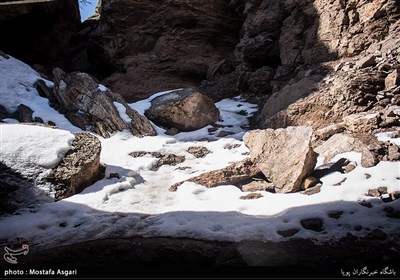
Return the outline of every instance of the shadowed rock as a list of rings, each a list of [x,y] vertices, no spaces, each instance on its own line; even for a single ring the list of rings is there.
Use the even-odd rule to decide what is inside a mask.
[[[49,99],[69,120],[73,124],[84,130],[89,130],[107,138],[114,132],[128,129],[136,136],[145,136],[156,135],[155,131],[148,119],[129,107],[120,95],[112,92],[108,89],[102,88],[86,73],[75,72],[68,74],[58,68],[53,69],[54,79],[54,91],[44,91],[45,94],[50,94]]]

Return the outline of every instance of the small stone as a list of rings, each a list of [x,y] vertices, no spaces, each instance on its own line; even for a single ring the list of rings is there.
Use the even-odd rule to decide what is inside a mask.
[[[168,135],[173,136],[179,133],[178,129],[174,127],[171,128],[167,129],[169,130],[166,130],[165,134]]]
[[[48,121],[48,125],[56,127],[55,126],[57,125],[52,121]]]
[[[43,119],[39,117],[35,117],[34,120],[35,123],[42,123],[43,124],[44,123]]]
[[[392,200],[400,199],[400,191],[393,191],[395,192],[390,193],[390,198],[391,196]]]
[[[234,134],[235,134],[235,132],[227,131],[221,130],[223,131],[220,131],[217,136],[218,137],[222,137],[220,138],[224,137]]]
[[[375,66],[376,64],[376,57],[372,55],[368,56],[366,56],[359,59],[356,63],[356,67],[360,69],[368,67]]]
[[[379,229],[374,229],[365,236],[365,239],[372,240],[370,239],[385,240],[387,239],[387,237],[386,233]]]
[[[356,225],[352,228],[356,231],[360,231],[362,228],[362,226],[360,225]]]
[[[344,212],[342,211],[331,211],[333,212],[329,212],[328,215],[329,217],[335,219],[339,219]]]
[[[373,207],[371,203],[364,200],[362,201],[357,202],[362,206],[369,208],[372,208]]]
[[[109,177],[110,179],[115,178],[120,179],[120,177],[119,173],[110,173]]]
[[[399,161],[400,159],[400,150],[398,146],[394,144],[390,144],[388,147],[388,160],[391,161]]]
[[[371,177],[371,175],[369,173],[365,173],[365,175],[366,179],[372,178]]]
[[[333,186],[339,186],[348,179],[347,178],[346,176],[345,178],[344,178],[340,181],[336,183],[333,184]]]
[[[303,182],[302,187],[303,190],[305,190],[315,186],[317,184],[322,182],[318,179],[312,176],[307,177]]]
[[[316,137],[322,140],[326,140],[332,136],[332,135],[343,132],[345,129],[343,122],[338,124],[335,124],[325,127],[321,129],[316,130],[314,134],[315,134]]]
[[[345,166],[343,168],[345,172],[345,173],[349,173],[354,170],[357,166],[357,163],[355,162],[350,162]]]
[[[380,195],[381,195],[377,189],[369,189],[367,195],[373,197],[380,197]]]
[[[216,127],[210,127],[212,128],[208,128],[208,132],[211,133],[216,131],[219,129]]]
[[[253,181],[249,183],[242,186],[242,191],[245,192],[262,191],[266,191],[273,192],[274,190],[274,185],[271,183],[263,180],[259,180],[257,181]]]
[[[60,223],[59,225],[60,226],[58,227],[65,228],[67,224],[63,222],[64,223]]]
[[[282,236],[285,237],[290,237],[294,235],[300,231],[300,230],[295,228],[291,228],[291,229],[282,230],[278,230],[277,233]]]
[[[224,146],[224,149],[232,150],[233,149],[238,148],[242,145],[240,144],[228,144]]]
[[[193,146],[188,148],[187,152],[191,154],[197,158],[203,158],[210,153],[212,152],[205,147],[201,146]]]
[[[251,194],[244,195],[240,197],[240,199],[247,200],[253,199],[257,199],[263,197],[263,195],[259,193],[249,193]]]
[[[399,69],[394,69],[385,79],[385,89],[390,89],[399,85],[400,85],[400,73]]]
[[[378,189],[377,189],[380,194],[380,195],[387,194],[387,187],[378,187]]]
[[[302,194],[307,195],[312,195],[320,192],[322,184],[320,183],[319,183],[313,187],[309,188],[304,191],[301,192]]]
[[[302,227],[308,230],[312,230],[314,231],[321,232],[323,229],[323,220],[320,218],[307,218],[309,219],[305,219],[301,220],[301,223]]]
[[[17,109],[16,113],[18,121],[20,122],[24,122],[28,123],[33,122],[33,116],[32,118],[33,111],[27,106],[23,104],[20,104]]]

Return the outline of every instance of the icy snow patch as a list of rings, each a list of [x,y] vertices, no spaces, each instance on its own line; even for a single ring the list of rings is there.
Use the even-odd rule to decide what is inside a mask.
[[[38,171],[41,171],[55,167],[64,156],[71,148],[71,144],[75,137],[71,132],[67,131],[38,126],[14,124],[5,124],[0,125],[1,139],[0,138],[1,146],[0,160],[9,167],[24,175],[30,176],[37,175]]]
[[[52,121],[60,128],[75,132],[80,131],[80,129],[72,125],[65,117],[50,106],[47,98],[41,97],[36,89],[33,85],[37,80],[43,80],[48,87],[52,87],[53,83],[40,77],[40,75],[29,66],[26,64],[12,57],[6,58],[0,56],[0,104],[4,106],[10,113],[14,112],[20,104],[23,104],[30,107],[33,111],[33,117],[41,117],[45,122]]]
[[[130,117],[126,114],[126,109],[124,105],[118,102],[113,102],[114,105],[118,111],[121,118],[125,123],[130,123],[132,121]]]

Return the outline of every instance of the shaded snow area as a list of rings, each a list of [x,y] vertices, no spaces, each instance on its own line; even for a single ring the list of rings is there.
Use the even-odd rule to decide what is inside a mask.
[[[6,58],[0,55],[0,104],[4,106],[8,111],[12,113],[16,111],[18,106],[22,104],[29,106],[33,111],[33,117],[41,117],[45,122],[52,121],[60,128],[72,131],[79,131],[79,128],[74,126],[61,114],[51,107],[50,107],[48,99],[40,96],[34,85],[34,84],[38,79],[45,81],[47,86],[52,87],[53,83],[40,77],[40,75],[29,66],[26,64],[12,57]],[[17,121],[10,119],[9,122],[14,123]]]
[[[366,196],[369,188],[387,187],[388,192],[400,189],[400,162],[383,162],[372,168],[361,168],[361,156],[357,152],[338,155],[332,162],[344,156],[357,162],[357,167],[349,173],[332,173],[322,178],[321,192],[311,195],[305,195],[300,193],[280,194],[258,191],[263,197],[251,200],[239,199],[246,194],[234,185],[226,185],[210,189],[193,183],[183,183],[175,193],[168,190],[172,184],[212,170],[222,168],[249,156],[249,152],[241,140],[244,132],[249,127],[248,119],[258,108],[239,97],[234,99],[226,99],[216,103],[221,113],[220,121],[214,126],[209,126],[193,132],[183,132],[172,136],[166,135],[164,129],[157,127],[158,136],[138,138],[126,130],[116,133],[107,139],[99,138],[102,145],[101,160],[106,166],[105,178],[88,187],[81,193],[60,201],[43,204],[33,209],[21,210],[19,214],[0,217],[0,239],[11,242],[17,238],[25,238],[33,246],[44,248],[106,237],[156,236],[192,237],[201,239],[234,241],[254,239],[278,241],[286,239],[276,232],[291,229],[299,230],[292,238],[310,238],[318,242],[343,237],[349,233],[363,238],[372,229],[382,229],[390,238],[398,238],[400,227],[399,221],[386,215],[390,208],[394,211],[400,210],[400,200],[386,203],[380,199]],[[1,152],[2,160],[20,170],[29,170],[33,162],[45,168],[55,165],[61,154],[68,150],[72,137],[68,132],[38,127],[10,125],[2,125]],[[30,86],[34,76],[24,89],[28,94],[19,94],[15,97],[31,96],[28,106],[48,109]],[[318,232],[302,228],[301,219],[317,217],[323,220],[323,230]],[[185,158],[174,165],[159,165],[159,160],[152,152],[175,155]],[[151,99],[168,92],[154,94],[151,98],[128,105],[142,114],[150,105]],[[203,157],[198,158],[187,151],[191,147],[203,147],[211,151]],[[122,105],[115,104],[122,115],[126,112]],[[386,140],[389,133],[378,134],[380,139]],[[26,65],[21,65],[28,76],[35,72],[25,70]],[[16,101],[8,103],[11,107]],[[20,80],[25,81],[21,73]],[[320,165],[324,158],[319,158]],[[112,173],[120,174],[114,177]]]

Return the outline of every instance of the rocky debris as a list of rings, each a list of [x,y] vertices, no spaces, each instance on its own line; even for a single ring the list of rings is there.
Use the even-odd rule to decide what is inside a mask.
[[[400,159],[400,148],[396,144],[390,143],[388,146],[388,150],[387,157],[386,159],[390,161],[399,161]]]
[[[349,173],[354,170],[357,166],[357,163],[353,161],[349,161],[344,167],[343,171],[345,172],[343,173]]]
[[[187,152],[191,154],[197,158],[203,158],[210,153],[213,153],[205,147],[201,146],[193,146],[188,148]]]
[[[301,189],[305,190],[311,188],[315,186],[319,183],[321,183],[321,181],[319,179],[312,176],[308,176],[310,177],[305,178],[302,184],[302,185]]]
[[[31,65],[37,63],[48,63],[64,53],[73,35],[80,25],[80,15],[78,1],[74,0],[56,1],[24,1],[12,0],[10,1],[1,1],[0,10],[0,33],[8,40],[1,40],[0,45],[0,49],[9,54],[22,60]]]
[[[102,170],[100,162],[101,143],[96,137],[86,133],[75,133],[75,139],[72,144],[73,148],[68,152],[62,160],[50,173],[46,179],[55,185],[56,195],[55,193],[55,198],[59,200],[73,195],[82,191],[86,187],[90,185],[95,181],[98,180]]]
[[[322,183],[317,183],[316,185],[305,190],[301,192],[301,194],[308,195],[313,195],[320,192],[321,190]]]
[[[223,130],[221,130],[217,135],[217,137],[223,138],[224,137],[235,134],[235,132]]]
[[[249,159],[246,159],[239,162],[234,163],[222,169],[212,171],[204,173],[200,175],[189,179],[185,181],[180,182],[173,185],[168,189],[171,191],[176,191],[179,186],[186,182],[191,182],[210,188],[216,187],[222,185],[235,185],[244,184],[252,180],[253,177],[259,176],[261,172],[259,168]]]
[[[344,212],[340,210],[338,211],[332,211],[328,213],[328,217],[332,218],[333,219],[338,219],[342,216]]]
[[[211,6],[208,0],[200,0],[196,2],[181,0],[170,2],[163,2],[152,0],[144,1],[112,0],[102,0],[100,11],[101,17],[95,23],[92,30],[88,35],[88,46],[75,56],[73,67],[81,67],[80,71],[91,71],[98,76],[105,77],[104,83],[114,91],[122,94],[127,101],[131,102],[148,97],[153,93],[168,89],[194,86],[217,96],[228,96],[236,91],[236,81],[234,49],[237,43],[241,24],[240,17],[231,6],[228,0],[214,0]],[[217,43],[214,38],[219,38]]]
[[[124,129],[130,129],[133,135],[138,136],[145,136],[156,135],[156,132],[147,118],[139,114],[134,110],[130,108],[120,95],[114,93],[107,89],[103,89],[93,80],[91,76],[85,73],[75,72],[68,74],[58,68],[53,69],[54,79],[54,90],[45,92],[51,95],[47,97],[58,110],[66,116],[71,123],[84,130],[90,130],[106,138],[110,137],[113,132],[120,131]]]
[[[390,74],[386,76],[385,81],[385,89],[391,89],[395,87],[400,85],[400,70],[398,69],[394,69]]]
[[[290,228],[292,229],[279,230],[276,232],[280,235],[284,237],[289,237],[293,236],[300,231],[299,229],[295,228]]]
[[[157,163],[152,167],[152,170],[158,170],[158,168],[164,165],[176,166],[177,165],[185,161],[186,160],[185,156],[180,156],[173,154],[165,154],[158,152],[157,152],[136,151],[129,154],[131,156],[135,158],[140,157],[142,157],[146,155],[150,155],[150,156],[158,159]]]
[[[222,148],[230,150],[238,148],[242,145],[240,144],[228,144],[226,145]]]
[[[400,199],[400,191],[394,191],[392,192],[388,195],[382,195],[381,197],[382,201],[388,203],[386,202],[391,202],[395,200]]]
[[[369,132],[373,130],[374,129],[378,128],[378,122],[379,114],[377,113],[360,113],[358,114],[354,114],[344,117],[343,121],[345,126],[348,131],[355,133],[365,132]]]
[[[323,221],[321,218],[315,217],[316,218],[311,218],[303,219],[300,221],[303,228],[307,229],[308,230],[312,230],[317,232],[321,232],[323,229]]]
[[[249,183],[242,185],[241,188],[243,192],[249,192],[262,191],[275,192],[275,186],[271,183],[264,180],[254,180]]]
[[[387,238],[387,234],[383,231],[380,229],[375,229],[371,231],[363,238],[370,240],[371,239],[382,240],[386,240]]]
[[[319,129],[314,132],[314,134],[318,139],[325,140],[329,139],[332,136],[339,133],[343,132],[345,129],[345,127],[343,123],[338,123],[340,124],[333,124],[323,128]]]
[[[347,179],[347,177],[346,177],[342,179],[338,182],[333,184],[333,186],[339,186],[343,184],[341,183],[344,183]]]
[[[356,67],[360,69],[360,68],[364,68],[374,66],[376,65],[376,57],[373,55],[367,55],[369,56],[362,57],[357,60],[359,61],[356,61]]]
[[[173,136],[179,133],[179,130],[174,127],[172,127],[168,129],[165,131],[166,136],[167,135]]]
[[[383,195],[383,194],[387,194],[387,187],[380,187],[376,189],[369,189],[367,194],[365,195],[369,196],[374,197],[379,197]]]
[[[4,119],[8,118],[12,118],[13,116],[13,114],[9,113],[5,107],[3,107],[0,103],[0,121],[2,121]]]
[[[374,206],[368,201],[364,200],[360,200],[359,202],[358,200],[358,204],[364,207],[368,208],[372,208]]]
[[[245,144],[250,150],[251,159],[263,173],[275,186],[275,192],[280,193],[287,193],[299,191],[303,180],[312,173],[316,164],[317,155],[311,147],[312,129],[308,127],[289,127],[285,129],[279,129],[253,130],[246,133],[243,138]]]
[[[180,131],[191,131],[196,130],[211,124],[217,121],[219,117],[219,111],[215,106],[214,101],[210,98],[193,89],[189,88],[187,89],[176,90],[155,98],[151,102],[151,106],[145,113],[146,116],[155,123],[168,128],[174,127]]]
[[[262,194],[253,192],[254,193],[250,193],[246,195],[240,196],[240,199],[244,200],[248,200],[257,199],[263,197],[263,195]]]
[[[23,104],[20,104],[17,109],[15,113],[18,121],[22,123],[29,123],[33,122],[33,116],[32,118],[33,112],[30,107],[27,106]]]
[[[336,134],[334,135],[321,145],[315,148],[315,152],[324,157],[324,163],[328,162],[336,155],[341,153],[353,151],[362,153],[362,167],[370,167],[374,166],[377,162],[374,155],[367,146],[363,142],[348,134],[341,134]]]

